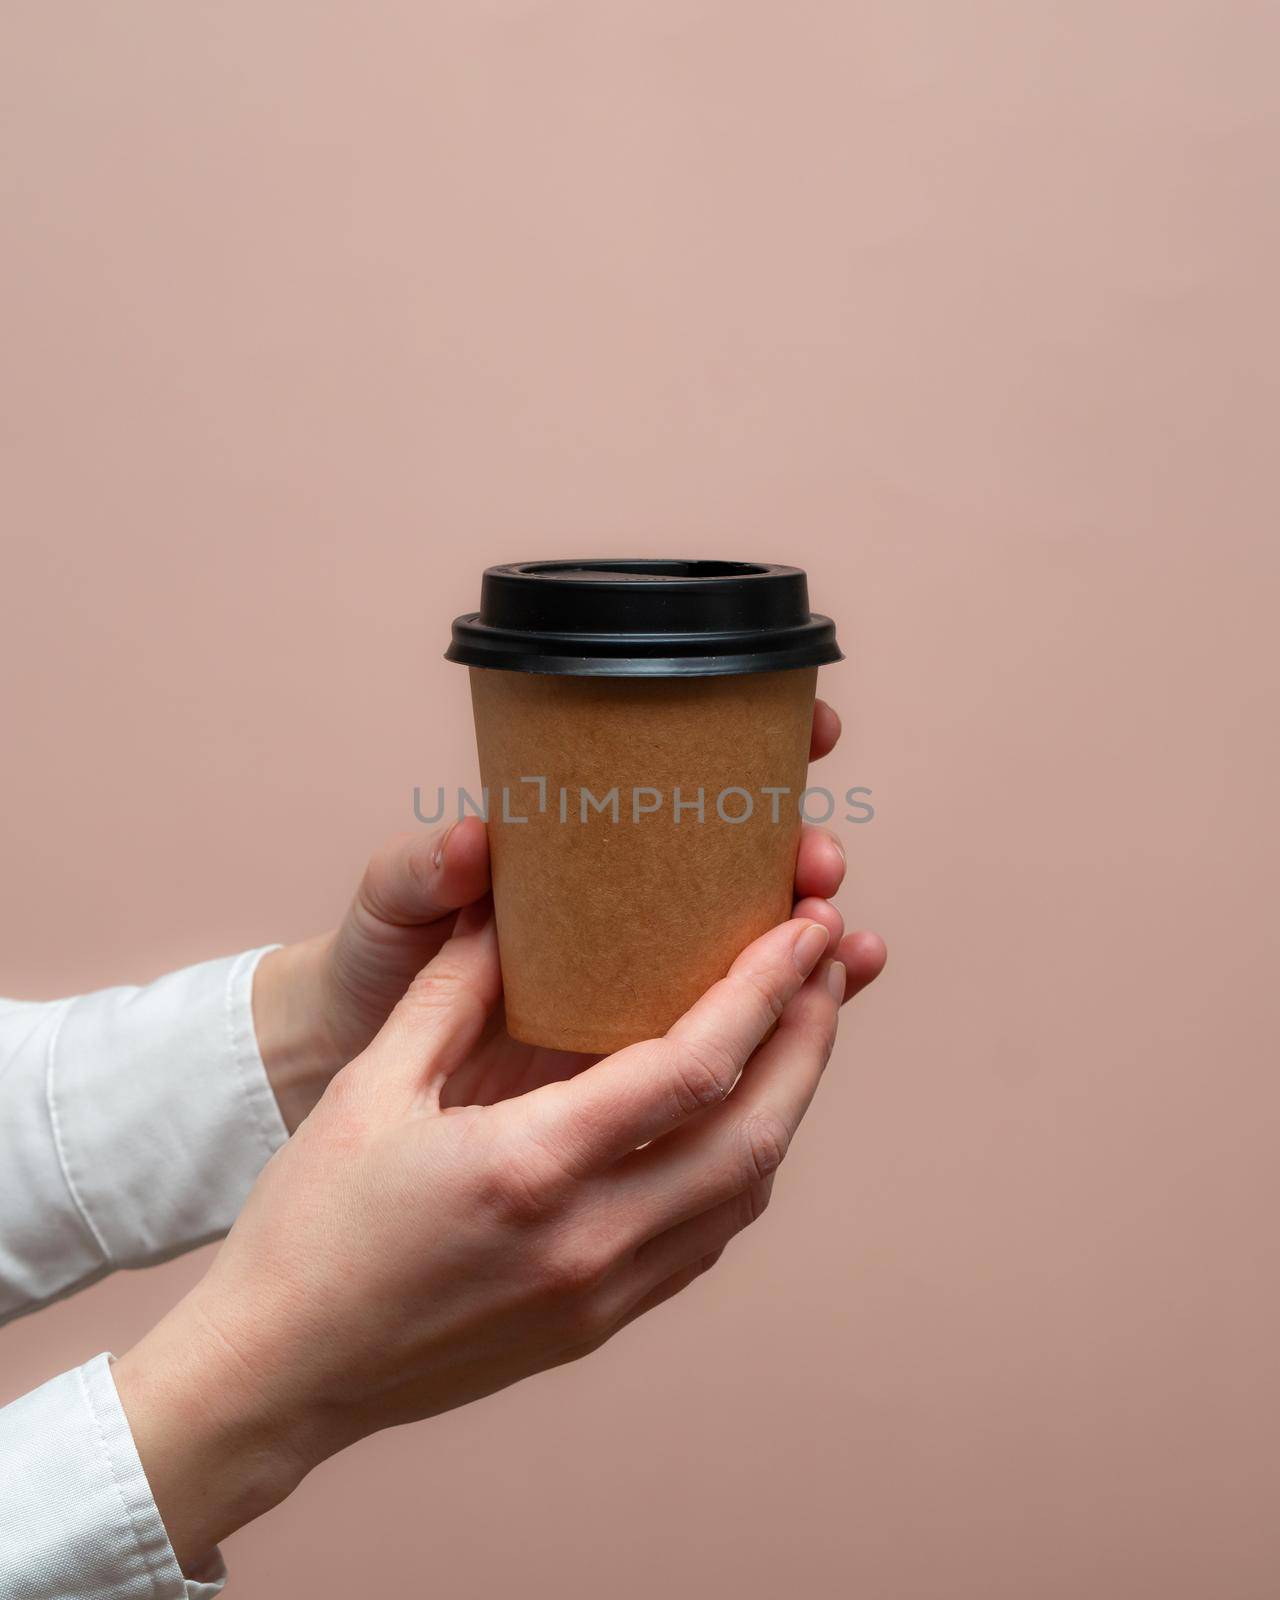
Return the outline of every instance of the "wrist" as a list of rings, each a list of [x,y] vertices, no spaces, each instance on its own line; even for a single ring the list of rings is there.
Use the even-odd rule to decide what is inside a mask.
[[[194,1295],[184,1301],[112,1367],[114,1380],[151,1492],[180,1566],[188,1573],[202,1563],[221,1540],[282,1502],[327,1452],[314,1444],[305,1417],[295,1415],[247,1372],[243,1360],[200,1311]]]
[[[264,1068],[289,1133],[293,1132],[315,1104],[344,1060],[328,1028],[324,976],[331,940],[324,936],[269,951],[261,957],[254,975],[252,1003],[254,1027]]]

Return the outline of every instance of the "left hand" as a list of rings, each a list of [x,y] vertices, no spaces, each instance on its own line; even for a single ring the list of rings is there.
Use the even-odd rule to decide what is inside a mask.
[[[341,926],[335,933],[270,952],[258,963],[252,1004],[262,1058],[290,1133],[310,1111],[335,1073],[368,1046],[413,979],[449,939],[458,910],[488,894],[489,864],[485,824],[473,816],[434,834],[403,834],[375,853]],[[845,934],[842,916],[829,902],[845,877],[845,855],[835,836],[821,827],[804,826],[797,858],[794,915],[822,922],[830,930],[829,956],[844,962],[849,975],[847,1000],[877,974],[884,961],[883,945],[875,934]],[[499,1008],[467,1067],[449,1079],[451,1104],[489,1104],[571,1076],[600,1057],[528,1046],[509,1037]],[[816,701],[809,759],[818,760],[833,749],[841,731],[838,717],[829,705]]]
[[[456,916],[452,938],[413,981],[372,1044],[339,1072],[298,1134],[269,1160],[208,1272],[180,1304],[114,1365],[115,1385],[175,1556],[189,1571],[218,1541],[287,1498],[315,1465],[373,1431],[441,1413],[596,1349],[630,1322],[690,1286],[767,1206],[776,1173],[830,1058],[846,973],[828,957],[828,930],[805,918],[769,930],[660,1037],[639,1042],[572,1077],[490,1105],[450,1105],[449,1082],[468,1065],[502,993],[492,907],[484,899]]]

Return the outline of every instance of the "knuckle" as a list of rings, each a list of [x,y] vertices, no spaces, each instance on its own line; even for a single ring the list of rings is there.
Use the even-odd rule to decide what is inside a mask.
[[[551,1164],[536,1147],[520,1140],[497,1140],[480,1165],[477,1177],[477,1202],[501,1222],[518,1227],[533,1226],[543,1222],[558,1210],[562,1197],[562,1186]]]
[[[758,1008],[762,1032],[780,1019],[785,1005],[785,999],[771,983],[767,975],[759,971],[749,970],[741,975],[743,989]]]
[[[599,1284],[607,1269],[608,1261],[597,1241],[578,1239],[564,1242],[549,1254],[543,1269],[547,1286],[558,1299],[573,1302],[572,1317],[575,1324],[591,1315],[591,1293]]]
[[[738,1064],[730,1051],[713,1040],[683,1041],[677,1048],[673,1058],[672,1089],[676,1109],[682,1118],[725,1100],[737,1078]]]
[[[747,1184],[762,1183],[777,1171],[785,1157],[790,1140],[790,1132],[785,1123],[775,1114],[761,1111],[754,1114],[741,1124],[741,1139]]]
[[[614,1320],[600,1301],[583,1301],[566,1317],[561,1330],[565,1361],[575,1361],[593,1352],[608,1340],[614,1330]]]
[[[428,1014],[451,1007],[465,990],[458,973],[451,969],[446,952],[442,952],[432,963],[420,971],[412,980],[405,995],[405,1003],[417,1014]]]
[[[549,1173],[564,1183],[581,1182],[590,1177],[597,1164],[596,1152],[611,1127],[610,1109],[573,1104],[572,1115],[557,1116],[551,1123],[545,1122],[529,1126],[525,1136],[536,1143]],[[573,1102],[566,1097],[560,1104],[564,1110]]]
[[[463,1020],[477,1027],[482,1026],[490,1010],[485,984],[479,980],[476,964],[452,938],[411,981],[400,1004],[410,1017],[429,1026],[447,1017]]]

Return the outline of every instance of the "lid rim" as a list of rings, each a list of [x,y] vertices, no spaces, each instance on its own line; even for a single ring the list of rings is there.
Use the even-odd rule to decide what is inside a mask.
[[[781,652],[776,659],[746,654],[700,657],[577,657],[543,656],[518,658],[511,656],[481,658],[450,651],[445,651],[445,659],[470,668],[554,676],[659,678],[740,675],[821,667],[846,659],[843,652],[791,658]]]
[[[486,569],[484,576],[583,589],[633,590],[639,577],[642,586],[646,579],[665,592],[704,592],[707,586],[805,578],[805,570],[791,565],[750,562],[741,563],[677,558],[586,558],[510,563]],[[659,570],[671,567],[696,567],[719,569],[700,573],[675,573]],[[642,574],[635,569],[648,567],[654,570]]]
[[[446,658],[467,666],[556,675],[662,677],[761,672],[823,665],[842,659],[831,618],[810,612],[804,569],[760,563],[701,562],[645,559],[521,563],[488,568],[483,575],[480,609],[455,618]]]

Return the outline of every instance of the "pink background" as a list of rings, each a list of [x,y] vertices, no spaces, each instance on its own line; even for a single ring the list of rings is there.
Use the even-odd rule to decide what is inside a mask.
[[[875,823],[849,829],[848,919],[887,935],[891,970],[856,1009],[768,1216],[702,1285],[586,1363],[350,1452],[228,1547],[235,1595],[647,1596],[902,1600],[1262,1600],[1276,1593],[1280,1298],[1276,1269],[1276,443],[1280,12],[1246,0],[788,0],[471,0],[394,4],[2,1],[0,24],[3,523],[3,993],[59,995],[323,927],[336,917],[370,846],[409,819],[411,788],[473,775],[465,680],[439,654],[485,563],[540,556],[657,553],[796,560],[842,628],[850,660],[822,678],[848,729],[829,778],[874,789]],[[4,1398],[104,1348],[123,1350],[202,1269],[204,1255],[107,1283],[0,1336]]]

